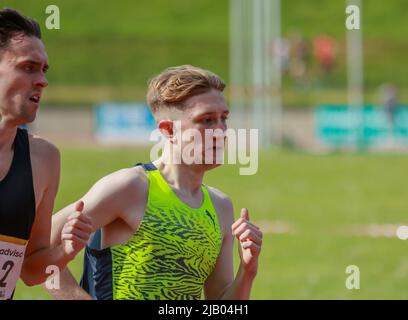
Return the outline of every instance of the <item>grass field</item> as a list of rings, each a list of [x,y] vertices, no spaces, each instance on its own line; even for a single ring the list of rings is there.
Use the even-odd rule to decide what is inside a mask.
[[[229,17],[228,0],[174,0],[170,2],[165,0],[140,1],[122,0],[111,2],[69,0],[56,0],[51,3],[60,8],[61,30],[46,30],[45,25],[46,15],[45,8],[50,4],[49,0],[7,0],[1,2],[1,6],[9,6],[22,10],[25,14],[35,17],[43,27],[44,38],[50,59],[49,87],[43,101],[50,105],[68,104],[90,105],[105,100],[144,100],[147,80],[156,73],[169,66],[190,63],[212,70],[229,82]],[[401,100],[408,100],[407,81],[408,66],[405,55],[408,49],[406,38],[407,22],[405,14],[408,8],[408,2],[404,0],[389,0],[386,4],[377,0],[364,0],[362,10],[362,25],[364,37],[364,77],[367,102],[377,102],[376,91],[380,84],[391,81],[401,88]],[[327,34],[337,39],[339,56],[335,73],[331,78],[324,80],[325,85],[323,89],[316,85],[318,74],[315,62],[311,67],[312,89],[319,93],[307,95],[294,89],[294,82],[288,77],[284,77],[283,105],[302,107],[330,101],[334,91],[337,102],[346,102],[345,10],[345,2],[328,0],[310,1],[283,0],[282,5],[282,33],[286,38],[298,31],[311,41],[319,34]]]
[[[238,166],[224,166],[209,173],[205,180],[209,184],[217,187],[230,195],[235,205],[235,215],[239,215],[239,207],[249,207],[251,220],[262,222],[282,221],[292,226],[294,232],[286,234],[265,234],[263,250],[261,255],[259,275],[253,288],[252,299],[315,299],[319,298],[338,299],[407,299],[408,275],[407,243],[397,238],[374,238],[342,234],[341,230],[347,226],[377,224],[408,224],[408,198],[406,169],[407,157],[399,155],[346,155],[336,154],[321,156],[285,151],[275,151],[260,155],[259,172],[253,176],[238,176]],[[76,200],[99,178],[108,173],[135,163],[148,160],[148,151],[144,149],[74,149],[66,146],[62,150],[62,176],[60,190],[56,204],[56,210]],[[49,295],[40,286],[28,288],[19,282],[15,299],[50,299]],[[360,290],[348,290],[345,286],[347,265],[357,265],[360,269]],[[80,276],[82,265],[81,256],[70,265],[76,276]]]

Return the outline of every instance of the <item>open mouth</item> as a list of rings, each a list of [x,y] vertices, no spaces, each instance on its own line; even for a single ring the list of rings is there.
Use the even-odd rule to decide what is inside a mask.
[[[212,149],[214,153],[217,152],[224,152],[224,148],[222,147],[213,147]]]
[[[32,96],[28,99],[31,101],[38,104],[40,101],[40,95],[38,94],[36,94]]]

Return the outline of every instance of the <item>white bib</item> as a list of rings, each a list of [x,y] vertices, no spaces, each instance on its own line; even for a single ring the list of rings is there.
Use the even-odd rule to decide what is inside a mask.
[[[10,299],[15,288],[18,279],[19,279],[24,259],[25,249],[26,249],[27,241],[25,240],[9,237],[0,235],[0,300]]]

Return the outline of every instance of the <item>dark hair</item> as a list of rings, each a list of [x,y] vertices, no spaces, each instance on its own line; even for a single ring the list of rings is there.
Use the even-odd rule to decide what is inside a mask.
[[[33,19],[22,15],[14,9],[6,8],[0,10],[0,50],[5,49],[9,44],[11,38],[17,34],[23,34],[29,36],[34,36],[41,39],[41,32],[39,24]]]

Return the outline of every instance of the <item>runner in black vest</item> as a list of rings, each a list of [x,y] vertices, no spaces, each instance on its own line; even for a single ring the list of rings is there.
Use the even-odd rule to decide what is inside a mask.
[[[43,89],[48,85],[45,74],[48,68],[48,60],[42,40],[38,23],[10,9],[2,9],[0,13],[0,300],[12,297],[17,280],[20,276],[27,285],[34,285],[44,282],[50,274],[46,267],[53,265],[62,270],[66,265],[87,242],[91,228],[90,218],[80,214],[84,205],[79,202],[76,207],[77,211],[64,223],[68,226],[60,236],[63,240],[60,246],[50,249],[51,215],[59,181],[60,161],[58,148],[43,139],[29,134],[18,127],[34,120],[38,109]]]

